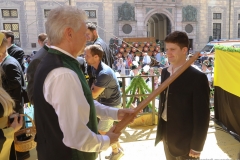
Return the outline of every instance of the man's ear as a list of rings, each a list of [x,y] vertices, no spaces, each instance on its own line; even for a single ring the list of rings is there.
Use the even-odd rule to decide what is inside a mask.
[[[72,39],[73,33],[73,29],[71,28],[66,28],[64,31],[64,36],[68,41]]]
[[[188,48],[186,47],[184,47],[182,48],[183,54],[186,54],[188,52]]]
[[[93,30],[93,33],[96,37],[97,35],[97,31],[95,30]]]

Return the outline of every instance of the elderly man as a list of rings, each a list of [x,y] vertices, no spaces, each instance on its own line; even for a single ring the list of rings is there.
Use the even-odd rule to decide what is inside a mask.
[[[34,79],[34,92],[33,97],[35,108],[35,115],[37,134],[37,142],[38,160],[93,160],[97,158],[97,153],[108,148],[112,144],[117,142],[120,135],[120,133],[113,133],[114,127],[104,135],[97,134],[97,114],[102,119],[110,118],[115,119],[120,119],[127,114],[133,113],[133,110],[121,109],[112,108],[101,104],[96,101],[93,101],[92,94],[90,89],[76,59],[78,55],[82,54],[86,43],[86,27],[85,23],[86,19],[86,15],[84,11],[75,7],[67,6],[60,6],[50,11],[45,25],[46,30],[51,46],[47,54],[42,60],[37,69]]]

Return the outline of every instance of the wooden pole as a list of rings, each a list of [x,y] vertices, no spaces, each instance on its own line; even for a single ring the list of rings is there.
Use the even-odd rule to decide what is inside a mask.
[[[135,111],[134,113],[130,115],[126,115],[116,126],[114,133],[118,133],[130,123],[142,109],[144,109],[150,102],[152,100],[163,91],[179,76],[198,58],[200,53],[199,52],[195,54],[194,55],[194,56],[187,61],[186,61],[184,65],[182,66],[166,80],[155,90],[144,100],[134,109]]]

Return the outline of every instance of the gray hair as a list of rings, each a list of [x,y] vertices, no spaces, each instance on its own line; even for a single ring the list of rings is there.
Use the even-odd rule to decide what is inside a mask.
[[[66,28],[69,27],[73,29],[75,31],[79,30],[82,24],[86,25],[85,24],[87,18],[86,14],[83,10],[76,8],[78,7],[66,6],[59,6],[59,7],[52,9],[49,13],[47,20],[45,24],[46,32],[48,36],[48,40],[50,41],[51,45],[56,45],[60,43],[63,37],[63,33]]]

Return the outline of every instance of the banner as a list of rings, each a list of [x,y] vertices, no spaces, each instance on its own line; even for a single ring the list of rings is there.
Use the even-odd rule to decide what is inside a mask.
[[[214,86],[217,86],[230,93],[239,97],[240,97],[240,51],[231,47],[216,46],[215,48],[215,52],[214,71]]]
[[[214,107],[215,117],[220,123],[222,125],[227,128],[227,130],[240,135],[240,115],[239,117],[240,109],[240,49],[235,48],[231,47],[219,46],[215,46],[215,50],[214,73],[214,84],[215,88],[214,97]]]

